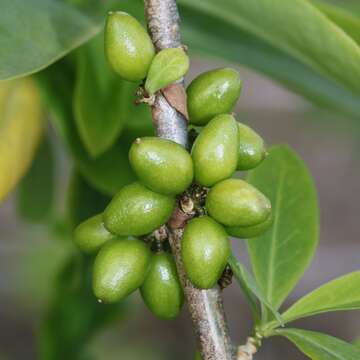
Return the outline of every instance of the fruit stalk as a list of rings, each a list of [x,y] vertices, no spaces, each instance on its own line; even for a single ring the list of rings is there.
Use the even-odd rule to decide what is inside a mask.
[[[208,290],[200,290],[194,287],[186,277],[181,257],[181,241],[185,220],[192,218],[191,211],[188,215],[178,206],[169,222],[170,232],[170,242],[188,306],[193,322],[203,360],[234,360],[234,352],[228,332],[228,328],[222,302],[221,292],[218,287]],[[176,0],[144,0],[148,28],[157,51],[167,48],[182,47],[180,36],[179,23],[179,17]],[[161,92],[157,92],[152,108],[152,114],[157,136],[177,142],[186,148],[189,146],[187,128],[187,121],[184,115],[173,107]],[[176,100],[172,99],[171,104],[186,104],[186,97],[181,80],[175,93]]]

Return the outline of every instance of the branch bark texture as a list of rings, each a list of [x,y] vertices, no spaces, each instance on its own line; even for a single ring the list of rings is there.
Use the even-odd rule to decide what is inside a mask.
[[[181,256],[181,241],[184,224],[193,216],[184,212],[179,205],[168,225],[170,229],[170,243],[176,262],[178,271],[192,319],[199,346],[203,360],[234,360],[234,353],[228,331],[220,289],[218,287],[208,290],[200,290],[194,287],[186,277]],[[177,9],[176,0],[145,0],[145,10],[148,28],[157,51],[167,48],[174,48],[182,46],[181,42],[179,24],[179,14]],[[158,92],[152,108],[152,114],[157,136],[174,141],[188,149],[187,119],[173,107],[161,92]],[[177,96],[182,98],[177,99],[177,103],[186,103],[186,96],[185,91],[179,91]],[[181,80],[179,86],[183,86]]]

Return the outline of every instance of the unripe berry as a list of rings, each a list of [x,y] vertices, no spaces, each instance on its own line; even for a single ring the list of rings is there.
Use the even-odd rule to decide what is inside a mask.
[[[150,189],[156,192],[169,195],[182,193],[191,183],[193,179],[193,163],[190,154],[180,145],[172,141],[155,137],[136,138],[130,149],[129,155],[130,163],[134,171],[142,183]]]
[[[237,170],[249,170],[254,168],[262,162],[266,156],[266,151],[264,142],[262,138],[253,130],[249,127],[241,123],[238,123],[239,131],[239,149]]]
[[[160,252],[152,256],[150,267],[144,282],[140,289],[143,300],[151,311],[158,317],[164,319],[174,319],[179,313],[183,303],[183,291],[178,276],[175,263],[172,255],[164,252]]]
[[[203,73],[193,80],[187,89],[187,100],[190,123],[200,126],[206,125],[214,116],[225,113],[230,113],[234,107],[240,95],[242,84],[240,77],[237,71],[229,68],[222,68]]]
[[[149,35],[140,23],[133,17],[127,13],[118,11],[109,13],[105,27],[105,52],[109,63],[115,72],[119,74],[124,79],[130,81],[138,82],[145,78],[153,58],[155,54],[155,50]]]
[[[175,201],[174,197],[155,193],[139,183],[135,182],[122,188],[112,200],[105,210],[103,216],[105,227],[112,233],[125,236],[131,235],[136,236],[144,235],[150,233],[167,222],[170,217],[175,206]]]
[[[74,232],[74,242],[82,252],[90,254],[95,252],[99,250],[102,245],[108,241],[116,238],[116,236],[111,233],[104,227],[102,214],[98,214],[86,220],[79,225],[77,227]]]
[[[230,177],[236,169],[238,158],[239,137],[237,123],[233,116],[225,114],[217,116],[209,122],[196,139],[192,149],[192,156],[194,164],[194,171],[195,181],[204,186],[210,187],[220,181]]]
[[[249,226],[244,226],[226,227],[226,230],[229,235],[235,237],[242,239],[249,239],[260,236],[261,235],[271,228],[271,227],[273,223],[273,217],[271,214],[266,220],[258,224]]]
[[[206,201],[206,208],[208,212],[215,220],[228,227],[239,226],[249,226],[256,225],[265,221],[269,216],[271,212],[271,205],[269,200],[261,192],[251,185],[240,179],[227,179],[215,185],[209,192]]]
[[[98,254],[95,260],[93,272],[93,287],[95,295],[98,299],[106,303],[112,303],[120,300],[127,296],[141,286],[146,276],[150,263],[151,253],[145,243],[136,239],[125,239],[118,241],[114,240],[103,247]]]
[[[195,286],[202,289],[212,288],[217,282],[221,276],[224,270],[230,255],[230,243],[227,234],[222,226],[208,216],[204,216],[192,220],[186,225],[183,236],[181,248],[181,252],[185,270],[188,277]]]

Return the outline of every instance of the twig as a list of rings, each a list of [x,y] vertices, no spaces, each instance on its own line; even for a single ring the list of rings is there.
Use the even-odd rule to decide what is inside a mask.
[[[255,338],[249,337],[247,340],[246,344],[238,347],[237,356],[237,360],[253,360],[253,356],[257,351],[257,342]]]
[[[195,288],[187,278],[184,270],[180,252],[183,229],[185,222],[193,216],[194,212],[185,213],[179,206],[174,212],[173,216],[168,225],[170,229],[170,242],[177,266],[178,271],[194,326],[203,360],[234,360],[234,351],[228,333],[228,329],[222,302],[221,293],[218,287],[208,290],[200,290]],[[145,9],[148,26],[154,45],[158,51],[165,48],[182,47],[180,36],[179,25],[179,16],[175,0],[145,0]],[[188,148],[187,120],[184,115],[175,109],[161,93],[157,93],[152,109],[152,114],[155,128],[158,136],[174,141]],[[178,91],[176,104],[186,104],[185,91]]]

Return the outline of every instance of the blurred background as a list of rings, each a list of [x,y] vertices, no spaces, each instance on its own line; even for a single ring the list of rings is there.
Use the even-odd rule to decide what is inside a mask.
[[[358,121],[346,119],[336,114],[314,108],[311,104],[283,88],[276,83],[245,68],[239,68],[244,84],[242,96],[236,110],[239,120],[250,125],[260,133],[269,145],[281,143],[290,144],[301,156],[313,174],[317,186],[321,212],[321,236],[318,250],[312,264],[299,284],[286,303],[285,307],[306,293],[329,280],[360,268],[359,218],[360,210],[360,126]],[[0,309],[0,359],[23,360],[39,359],[39,351],[45,353],[46,328],[43,321],[52,317],[53,329],[60,328],[59,339],[63,334],[61,328],[66,322],[67,332],[77,332],[77,327],[89,325],[80,323],[87,317],[81,304],[73,305],[64,295],[60,295],[59,274],[68,265],[74,250],[70,238],[55,215],[53,228],[24,220],[15,194],[7,199],[0,208],[0,297],[2,305]],[[119,306],[109,320],[87,343],[83,354],[75,358],[111,360],[116,359],[132,360],[143,359],[193,359],[195,348],[191,323],[185,306],[179,319],[172,321],[164,321],[157,319],[146,309],[137,292]],[[300,321],[295,325],[327,333],[351,342],[360,335],[360,313],[345,312],[318,316]],[[245,342],[251,330],[251,320],[249,310],[237,285],[233,284],[224,291],[224,300],[232,338],[236,344]],[[71,174],[71,164],[53,129],[49,126],[50,140],[54,150],[52,156],[56,158],[55,179],[57,185],[53,213],[59,213],[65,205],[65,195]],[[255,357],[260,360],[285,359],[304,359],[306,358],[284,339],[270,338]],[[208,62],[195,57],[187,81],[200,72],[224,65],[220,62]],[[243,243],[234,240],[237,255],[247,264],[246,250]]]
[[[28,210],[38,205],[36,199],[29,203],[19,201],[22,189],[29,187],[43,188],[44,174],[34,166],[15,192],[0,207],[0,353],[0,360],[66,359],[133,360],[193,359],[196,348],[190,320],[185,305],[180,317],[173,321],[163,321],[155,318],[145,307],[137,292],[117,306],[111,307],[97,305],[89,288],[88,261],[80,256],[72,243],[66,220],[62,215],[71,201],[73,209],[72,217],[78,219],[87,216],[79,213],[83,199],[69,194],[69,187],[79,187],[91,198],[91,189],[84,179],[73,172],[72,162],[50,124],[48,130],[51,152],[48,144],[43,145],[38,155],[42,161],[54,164],[54,202],[47,218],[52,226],[32,221]],[[236,110],[238,119],[256,129],[269,144],[287,143],[298,152],[311,171],[317,187],[321,213],[321,231],[318,251],[305,275],[284,305],[284,308],[308,292],[329,280],[360,268],[360,196],[360,124],[358,119],[351,120],[331,111],[321,110],[273,81],[241,66],[239,70],[244,83],[242,95]],[[360,315],[357,311],[321,315],[296,322],[295,326],[323,332],[351,342],[360,336]],[[252,328],[250,313],[238,285],[234,283],[224,291],[224,301],[232,339],[237,344],[244,343]],[[254,358],[260,360],[291,359],[298,360],[306,358],[283,338],[268,339]],[[192,56],[191,70],[187,78],[187,83],[198,73],[228,64],[223,62],[206,60]],[[244,243],[234,239],[233,243],[237,256],[247,265],[248,261]],[[100,211],[108,201],[107,197],[93,198]],[[73,277],[73,269],[77,269],[77,276]]]

